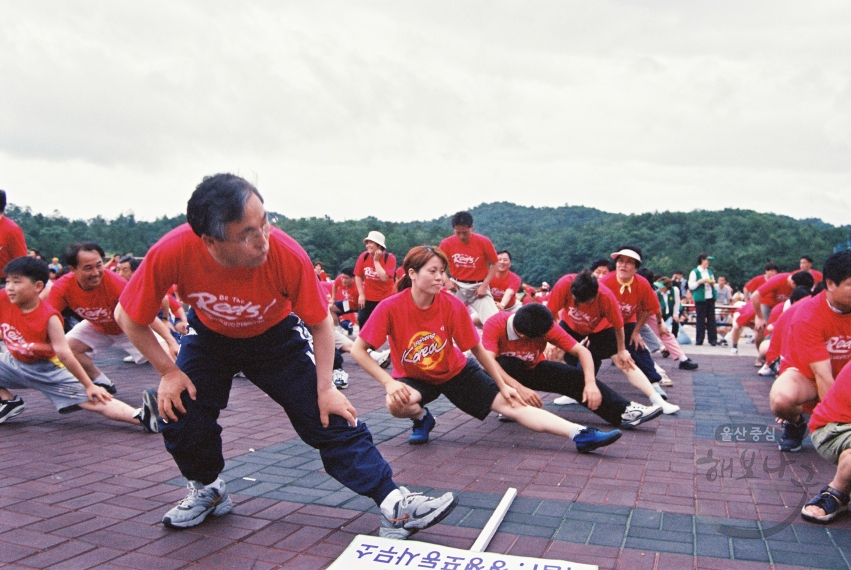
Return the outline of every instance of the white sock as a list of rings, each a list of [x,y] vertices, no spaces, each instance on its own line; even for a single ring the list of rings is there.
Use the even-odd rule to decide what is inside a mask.
[[[680,362],[684,362],[688,360],[688,357],[686,355],[682,355],[679,359]]]
[[[385,498],[381,503],[380,508],[384,514],[388,516],[392,516],[395,505],[403,498],[401,491],[397,488],[386,496]]]
[[[581,425],[577,424],[573,424],[570,429],[569,436],[571,440],[574,440],[577,435],[578,435],[580,431],[586,428],[586,426]]]
[[[426,415],[426,411],[425,408],[422,408],[420,413],[418,417],[412,419],[416,421],[422,420],[425,416]]]
[[[664,401],[664,400],[660,394],[656,393],[653,394],[653,395],[649,397],[651,403],[655,405],[659,405],[661,406]]]
[[[101,372],[97,377],[92,379],[92,383],[99,384],[112,385],[113,383],[105,374]]]

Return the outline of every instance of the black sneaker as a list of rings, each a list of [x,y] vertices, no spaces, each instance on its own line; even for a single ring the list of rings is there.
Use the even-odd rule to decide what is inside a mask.
[[[689,358],[684,361],[679,361],[679,369],[686,370],[696,370],[700,366]]]
[[[19,396],[15,396],[12,400],[0,400],[0,424],[4,423],[6,420],[16,416],[23,412],[26,408],[26,404]]]
[[[98,382],[94,382],[95,385],[102,388],[108,392],[109,394],[113,395],[117,394],[117,389],[114,384],[110,383],[110,384]]]
[[[807,422],[805,417],[802,413],[799,423],[795,423],[787,421],[783,421],[783,430],[780,442],[778,447],[780,451],[789,452],[795,452],[801,450],[804,439],[807,433]]]

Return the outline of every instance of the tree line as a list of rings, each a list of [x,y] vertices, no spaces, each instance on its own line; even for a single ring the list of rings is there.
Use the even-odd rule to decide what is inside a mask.
[[[544,280],[552,284],[563,274],[579,271],[598,257],[605,257],[627,242],[642,246],[645,258],[644,265],[657,272],[669,275],[676,270],[687,272],[694,268],[698,254],[705,251],[714,257],[712,266],[717,275],[725,275],[737,288],[761,271],[766,262],[773,261],[786,271],[797,268],[800,255],[813,256],[817,269],[838,245],[846,243],[851,226],[836,227],[817,219],[796,220],[790,217],[736,209],[718,211],[666,212],[626,215],[577,206],[549,207],[525,207],[506,202],[481,204],[470,210],[475,220],[475,231],[489,237],[498,250],[507,249],[512,253],[514,271],[528,283],[539,286]],[[437,244],[452,232],[448,215],[428,221],[386,222],[373,217],[339,222],[326,217],[296,219],[273,213],[277,225],[302,245],[313,260],[323,262],[330,276],[346,265],[353,265],[363,250],[363,238],[374,229],[386,235],[388,250],[396,254],[400,265],[405,253],[414,245]],[[122,215],[110,221],[99,216],[88,220],[71,220],[56,212],[51,215],[33,214],[30,209],[10,205],[5,213],[23,228],[29,248],[38,250],[47,258],[61,255],[67,244],[82,240],[95,240],[109,253],[131,253],[141,257],[165,233],[185,222],[185,216],[163,217],[151,222],[136,220],[133,214]]]

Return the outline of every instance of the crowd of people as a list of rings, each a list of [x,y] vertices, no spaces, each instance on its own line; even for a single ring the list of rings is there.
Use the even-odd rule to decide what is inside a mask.
[[[38,389],[63,413],[83,409],[160,434],[190,490],[187,496],[162,517],[167,526],[186,529],[233,508],[221,475],[224,465],[219,414],[226,406],[234,377],[243,376],[283,407],[301,439],[319,450],[327,474],[380,507],[380,536],[403,539],[444,519],[458,502],[452,492],[435,498],[412,492],[394,482],[391,468],[372,442],[372,435],[342,391],[350,385],[342,363],[345,352],[385,389],[388,413],[411,421],[410,444],[427,444],[437,421],[427,406],[441,395],[465,413],[483,421],[492,411],[533,431],[569,438],[579,454],[617,443],[623,431],[680,411],[666,392],[674,384],[652,355],[675,359],[682,370],[698,369],[681,344],[729,345],[734,354],[748,329],[760,351],[760,375],[775,376],[768,400],[782,427],[781,452],[799,451],[809,430],[817,452],[838,466],[833,480],[801,510],[806,521],[829,522],[848,505],[851,488],[851,367],[844,366],[851,355],[851,251],[828,256],[821,274],[804,255],[796,272],[782,273],[771,263],[739,293],[710,268],[712,256],[701,252],[692,271],[665,276],[645,267],[642,247],[625,243],[607,258],[590,260],[588,268],[534,288],[512,271],[512,254],[475,231],[472,214],[458,211],[451,219],[452,233],[438,245],[416,246],[398,263],[381,232],[370,230],[354,266],[343,267],[333,279],[292,238],[271,224],[258,189],[237,175],[221,174],[203,178],[187,203],[187,223],[164,235],[141,260],[129,255],[108,257],[97,242],[71,243],[62,259],[47,261],[27,249],[23,234],[13,221],[0,214],[1,320],[5,350],[0,356],[0,424],[19,415],[27,405],[12,389]],[[127,362],[150,363],[162,377],[158,387],[144,390],[140,408],[133,408],[114,397],[118,386],[96,366],[97,353],[112,346],[127,352]],[[546,411],[539,391],[558,394],[555,404],[581,404],[611,425],[607,432]],[[608,359],[646,400],[645,405],[623,396],[596,377]],[[684,333],[685,322],[696,324],[694,340]]]

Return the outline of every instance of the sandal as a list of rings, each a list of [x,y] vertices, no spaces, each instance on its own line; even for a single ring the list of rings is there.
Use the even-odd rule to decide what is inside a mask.
[[[821,490],[820,494],[810,500],[802,509],[802,518],[809,522],[825,524],[830,522],[849,505],[849,495],[827,485]],[[826,513],[821,516],[813,515],[806,510],[806,506],[816,506],[822,509]]]

